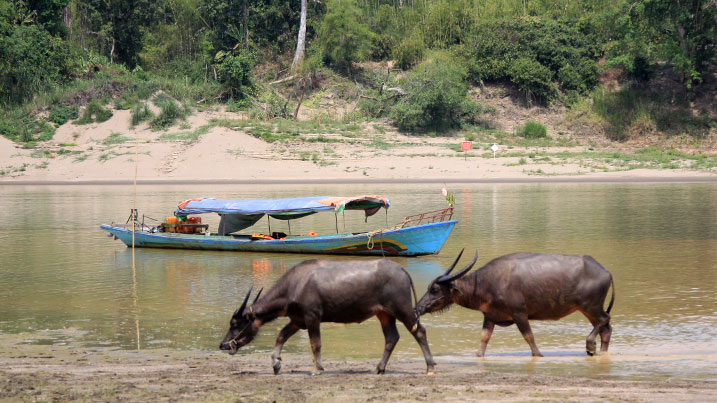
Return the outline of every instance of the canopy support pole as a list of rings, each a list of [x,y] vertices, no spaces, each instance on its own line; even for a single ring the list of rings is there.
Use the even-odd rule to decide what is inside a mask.
[[[270,217],[267,213],[268,229],[270,235],[271,233],[270,218]]]
[[[339,233],[338,226],[338,216],[335,212],[335,219],[336,227],[336,231],[337,235]]]
[[[290,220],[287,220],[288,225],[289,235],[291,235]]]

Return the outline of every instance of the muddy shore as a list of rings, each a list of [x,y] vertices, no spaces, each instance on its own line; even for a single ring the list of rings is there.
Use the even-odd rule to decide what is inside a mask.
[[[311,357],[304,354],[283,354],[283,370],[278,376],[273,374],[268,353],[242,353],[232,356],[218,352],[199,351],[153,350],[131,351],[101,347],[91,348],[68,345],[49,345],[27,344],[19,336],[1,335],[4,340],[0,353],[0,401],[265,401],[269,402],[320,401],[586,401],[676,401],[709,402],[717,401],[717,382],[706,380],[635,380],[523,374],[485,370],[477,358],[475,365],[462,365],[447,357],[437,357],[437,373],[432,376],[425,375],[425,363],[420,359],[392,358],[384,376],[372,373],[379,357],[373,360],[324,359],[326,372],[313,377]]]

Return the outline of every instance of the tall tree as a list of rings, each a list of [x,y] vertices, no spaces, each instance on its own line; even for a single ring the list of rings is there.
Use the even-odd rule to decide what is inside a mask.
[[[297,41],[297,45],[296,49],[295,56],[292,63],[292,70],[294,70],[299,66],[302,61],[304,57],[305,47],[306,28],[307,8],[307,0],[301,0],[301,5],[300,24]]]
[[[143,43],[143,28],[151,22],[153,2],[146,0],[73,0],[74,6],[77,14],[74,19],[79,31],[76,36],[92,38],[92,40],[81,40],[89,47],[108,57],[114,62],[116,60],[133,68],[138,62]]]
[[[364,22],[360,11],[356,5],[355,0],[333,0],[328,2],[327,11],[322,22],[318,33],[318,37],[325,55],[334,62],[351,70],[353,62],[363,60],[367,57],[370,51],[371,41],[373,34]]]
[[[702,80],[701,76],[709,64],[715,61],[715,48],[717,41],[717,2],[709,0],[644,0],[637,2],[629,2],[614,21],[615,40],[608,44],[609,63],[624,65],[629,72],[635,70],[639,60],[660,60],[672,63],[682,75],[684,83],[688,88]]]

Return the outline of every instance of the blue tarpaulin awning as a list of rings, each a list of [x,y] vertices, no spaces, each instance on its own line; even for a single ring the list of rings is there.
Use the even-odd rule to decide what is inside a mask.
[[[258,214],[301,216],[320,211],[330,211],[341,212],[345,210],[364,210],[367,216],[375,214],[381,207],[388,208],[390,204],[388,199],[377,195],[364,195],[349,197],[323,196],[293,198],[271,199],[223,200],[217,200],[213,198],[203,198],[190,200],[180,203],[174,214],[183,215],[208,213],[253,215]]]
[[[299,218],[322,211],[332,211],[339,213],[345,210],[363,210],[366,217],[373,215],[382,207],[386,209],[390,206],[389,199],[376,195],[363,195],[350,197],[322,196],[295,198],[269,199],[223,200],[217,200],[213,198],[201,198],[189,200],[180,203],[175,211],[175,215],[183,216],[192,214],[217,213],[223,217],[220,223],[219,233],[223,235],[244,229],[253,225],[266,214],[276,219],[287,220]]]

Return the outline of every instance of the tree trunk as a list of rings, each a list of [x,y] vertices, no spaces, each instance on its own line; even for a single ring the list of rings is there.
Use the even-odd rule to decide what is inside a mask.
[[[306,28],[307,6],[307,0],[301,0],[301,8],[300,25],[298,34],[297,45],[296,51],[294,59],[292,63],[292,70],[296,70],[301,63],[304,57],[305,44]]]
[[[245,33],[244,31],[244,36],[245,48],[249,50],[249,38],[248,17],[248,13],[247,4],[248,0],[244,0],[243,5],[243,22]]]
[[[72,11],[69,5],[63,9],[63,20],[66,27],[69,28],[70,34],[71,36],[72,34],[72,21],[73,23],[72,16]]]
[[[302,85],[302,91],[293,115],[293,120],[296,121],[297,121],[297,119],[300,107],[303,101],[305,94],[305,90],[306,90],[304,85]]]

